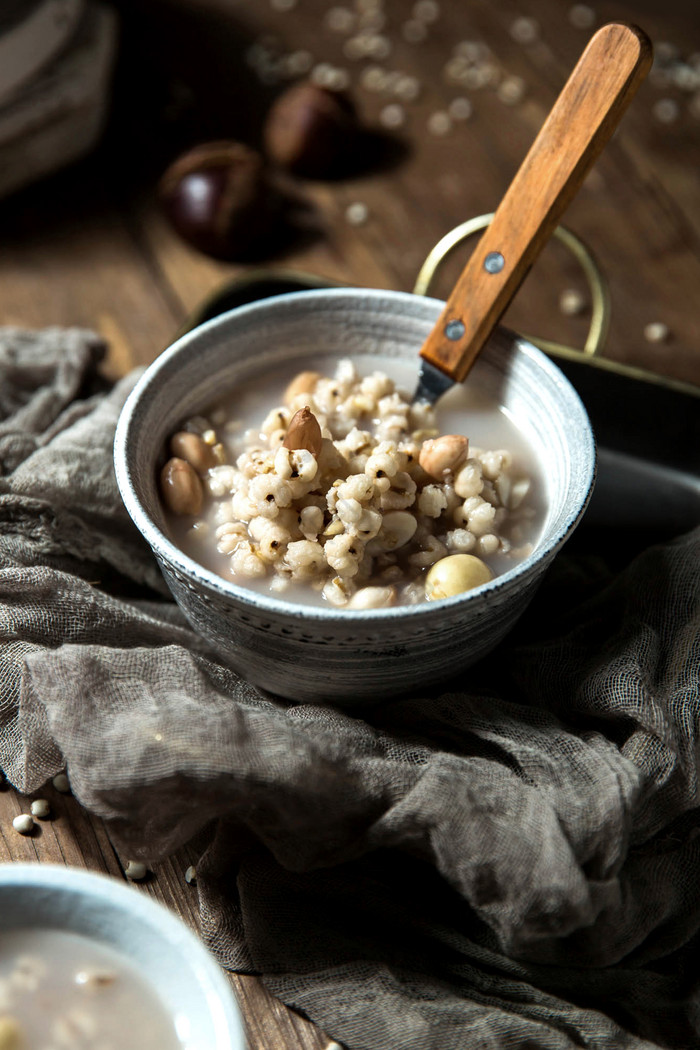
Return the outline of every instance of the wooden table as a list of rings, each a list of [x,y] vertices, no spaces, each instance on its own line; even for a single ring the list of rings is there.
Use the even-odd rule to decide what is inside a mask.
[[[282,84],[265,84],[250,63],[261,47],[282,56],[301,51],[350,75],[350,89],[367,123],[378,124],[387,105],[402,106],[405,155],[392,166],[347,180],[297,183],[313,215],[313,230],[264,265],[303,271],[348,284],[410,290],[424,257],[439,238],[465,219],[494,209],[591,31],[571,24],[572,10],[555,0],[441,0],[437,19],[426,24],[422,42],[405,40],[412,6],[400,0],[386,0],[383,7],[391,53],[383,58],[358,60],[346,57],[349,35],[329,28],[324,0],[161,0],[157,3],[124,0],[118,6],[123,28],[112,115],[102,145],[92,157],[0,204],[0,323],[26,326],[79,325],[99,330],[110,344],[105,368],[112,377],[153,359],[207,295],[251,266],[217,263],[196,253],[176,238],[154,200],[157,177],[180,150],[206,138],[239,138],[257,146],[262,114]],[[691,90],[693,73],[700,82],[700,24],[691,0],[624,0],[594,5],[597,22],[621,17],[643,24],[667,61],[675,46],[681,84],[667,83],[661,70],[648,79],[564,221],[593,249],[611,285],[612,319],[606,353],[612,359],[700,386],[700,83]],[[10,789],[0,794],[0,860],[59,862],[122,876],[126,858],[118,856],[107,828],[67,796],[47,788],[55,815],[30,839],[13,831],[10,820],[29,804]],[[580,347],[587,331],[588,313],[565,315],[559,305],[563,290],[588,291],[576,262],[553,243],[539,260],[506,318],[511,327]],[[232,981],[246,1017],[250,1050],[320,1050],[329,1039],[268,996],[256,978],[233,977]],[[196,891],[183,878],[191,858],[185,852],[157,866],[142,888],[197,925]],[[524,97],[510,105],[493,85],[478,88],[455,81],[449,61],[460,41],[480,41],[490,48],[493,77]],[[417,78],[419,98],[407,101],[367,88],[361,72],[371,65]],[[456,98],[469,98],[473,111],[469,120],[455,119],[443,135],[444,119],[432,120]],[[441,271],[435,294],[446,294],[466,253]],[[355,202],[367,206],[365,223],[349,222],[346,209]],[[666,325],[666,338],[649,341],[648,324]]]

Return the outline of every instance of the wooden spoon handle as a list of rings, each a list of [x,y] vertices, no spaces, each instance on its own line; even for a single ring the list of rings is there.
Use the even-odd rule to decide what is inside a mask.
[[[457,282],[443,312],[420,352],[423,357],[456,381],[462,381],[602,149],[607,142],[652,63],[652,48],[649,39],[639,28],[623,23],[610,23],[594,34],[569,78],[473,254]]]

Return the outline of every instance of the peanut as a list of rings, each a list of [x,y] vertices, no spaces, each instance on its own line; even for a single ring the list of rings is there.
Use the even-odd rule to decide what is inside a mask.
[[[297,396],[311,394],[321,376],[319,372],[308,370],[301,372],[290,382],[285,391],[283,398],[284,404],[290,404]]]
[[[427,474],[438,480],[442,480],[446,474],[454,472],[455,468],[467,458],[469,444],[468,439],[464,436],[452,434],[425,440],[422,445],[419,455],[419,464]]]
[[[203,500],[203,491],[200,479],[192,466],[184,459],[177,457],[172,457],[163,467],[160,476],[160,488],[162,497],[166,505],[171,512],[178,515],[196,515],[201,511]]]
[[[322,446],[322,437],[320,425],[307,405],[295,413],[291,420],[282,446],[288,449],[306,449],[315,457],[319,456]]]
[[[173,435],[170,441],[170,449],[172,456],[185,460],[200,474],[204,474],[218,463],[216,454],[213,447],[205,442],[198,434],[186,431],[179,431]]]

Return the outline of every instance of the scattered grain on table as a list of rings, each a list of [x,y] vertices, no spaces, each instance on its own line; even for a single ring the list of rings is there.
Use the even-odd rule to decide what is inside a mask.
[[[27,835],[31,834],[35,826],[32,816],[29,814],[20,814],[12,820],[13,828],[20,834]]]
[[[405,110],[401,105],[393,103],[383,107],[379,115],[379,120],[382,125],[389,129],[395,129],[401,127],[405,122]]]
[[[497,88],[497,94],[499,99],[506,105],[516,105],[522,101],[525,96],[526,90],[526,86],[525,82],[522,78],[515,76],[510,76],[503,79]]]
[[[70,793],[70,784],[67,775],[64,773],[59,773],[53,778],[52,783],[54,788],[61,793],[67,794]]]
[[[588,304],[585,296],[579,290],[570,288],[562,291],[559,300],[559,308],[562,314],[573,316],[579,315],[584,312]]]
[[[593,27],[597,21],[597,17],[594,9],[585,4],[574,4],[569,10],[568,15],[568,19],[573,28],[588,29]]]
[[[473,112],[473,107],[470,100],[462,96],[459,96],[452,99],[448,107],[448,114],[453,120],[462,121],[469,119]]]
[[[667,341],[670,336],[670,329],[664,322],[651,322],[644,327],[644,338],[651,343],[661,343]]]
[[[148,870],[145,864],[139,861],[129,860],[126,865],[124,871],[126,877],[132,881],[140,881],[146,878]]]
[[[428,119],[427,126],[428,131],[433,135],[437,137],[443,136],[449,133],[452,128],[452,121],[448,112],[440,110],[432,113]]]
[[[346,208],[345,215],[346,220],[350,225],[359,226],[366,223],[369,215],[369,210],[367,206],[364,202],[357,201],[352,203]]]
[[[535,19],[525,16],[520,16],[514,20],[510,27],[510,36],[517,42],[521,44],[529,44],[533,43],[539,38],[540,32],[539,24]]]

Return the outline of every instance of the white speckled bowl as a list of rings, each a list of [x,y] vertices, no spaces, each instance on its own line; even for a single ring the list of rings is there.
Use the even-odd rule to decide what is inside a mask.
[[[121,953],[142,971],[172,1017],[184,1050],[246,1050],[241,1018],[230,986],[221,968],[193,932],[173,913],[140,891],[113,878],[63,866],[13,863],[0,865],[0,933],[28,929],[56,929],[85,936]]]
[[[292,293],[238,308],[185,334],[147,369],[122,410],[115,441],[116,476],[127,510],[156,555],[172,593],[193,627],[244,677],[273,693],[296,699],[332,702],[348,706],[435,684],[470,666],[499,642],[523,612],[551,560],[578,523],[588,501],[595,476],[595,446],[590,424],[578,395],[554,363],[531,344],[501,329],[481,354],[472,375],[503,404],[528,439],[545,471],[547,509],[542,537],[532,556],[479,589],[447,600],[407,607],[357,611],[295,605],[234,585],[194,562],[168,539],[157,490],[157,473],[167,438],[184,418],[206,407],[239,382],[293,361],[303,368],[320,353],[354,356],[380,353],[415,362],[417,376],[418,352],[444,304],[411,294],[360,289],[335,289]]]

